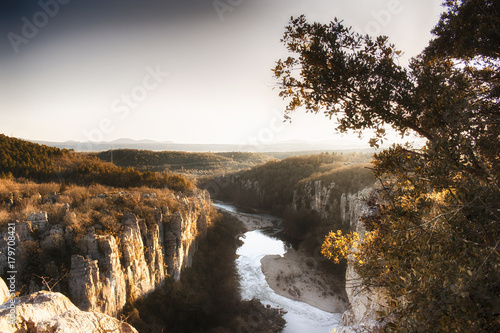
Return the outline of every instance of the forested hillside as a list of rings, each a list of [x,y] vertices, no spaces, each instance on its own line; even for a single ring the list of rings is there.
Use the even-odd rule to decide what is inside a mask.
[[[314,155],[290,157],[281,161],[273,161],[260,166],[223,177],[218,177],[202,180],[200,186],[210,191],[212,196],[216,199],[235,203],[242,206],[267,211],[284,218],[283,227],[284,234],[295,244],[304,244],[310,251],[317,247],[331,228],[335,227],[347,230],[348,226],[342,227],[340,219],[340,204],[342,196],[355,193],[374,184],[375,180],[369,162],[371,158],[369,154],[334,154],[323,153]],[[315,203],[314,208],[310,203]]]
[[[335,181],[349,192],[353,193],[367,185],[373,184],[374,179],[369,168],[370,154],[334,154],[323,153],[318,155],[299,156],[287,158],[281,161],[273,161],[260,166],[224,177],[206,180],[202,183],[217,199],[234,202],[243,206],[266,210],[275,214],[282,215],[285,209],[291,204],[295,191],[303,182],[321,180],[329,184]],[[363,161],[366,163],[356,163],[352,161]]]
[[[158,188],[166,187],[178,191],[191,191],[195,186],[181,175],[162,172],[139,171],[130,167],[124,168],[101,161],[95,157],[87,156],[69,151],[32,143],[27,141],[0,135],[0,176],[5,177],[20,177],[38,182],[47,181],[55,181],[68,184],[72,183],[82,185],[99,184],[118,187],[133,187],[148,186]]]
[[[125,167],[131,167],[143,171],[163,171],[168,170],[202,174],[207,172],[214,173],[222,173],[228,171],[240,170],[264,163],[274,159],[273,157],[265,154],[238,152],[216,153],[197,153],[166,151],[157,151],[126,149],[118,149],[92,154],[89,156],[95,156],[103,161],[110,162],[112,157],[114,165]]]
[[[13,138],[0,134],[0,175],[5,176],[9,174],[15,177],[31,177],[43,180],[51,179],[59,170],[55,161],[64,157],[69,156],[69,151],[51,147]]]

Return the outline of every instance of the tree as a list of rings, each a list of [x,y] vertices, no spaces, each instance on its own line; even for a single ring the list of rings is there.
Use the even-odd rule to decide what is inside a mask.
[[[390,300],[388,312],[380,315],[391,322],[385,330],[406,331],[500,331],[500,257],[499,252],[500,236],[499,217],[500,207],[499,172],[500,101],[499,66],[500,35],[499,2],[491,0],[445,1],[447,9],[433,32],[437,36],[420,55],[412,59],[408,67],[399,66],[398,59],[401,53],[383,36],[374,38],[357,34],[336,19],[328,24],[308,23],[304,16],[293,19],[286,28],[282,41],[293,55],[277,62],[274,73],[280,84],[280,96],[290,101],[285,116],[302,107],[311,112],[322,112],[338,121],[338,131],[361,131],[375,128],[375,136],[369,142],[376,147],[385,137],[385,127],[390,126],[402,135],[412,132],[426,139],[426,145],[419,149],[399,145],[375,155],[374,172],[381,184],[377,200],[369,204],[377,206],[378,214],[364,219],[368,234],[367,241],[356,245],[357,268],[366,287],[375,286],[384,287]],[[346,245],[349,239],[338,240],[335,232],[326,238],[323,250],[335,257],[339,249],[334,244]]]

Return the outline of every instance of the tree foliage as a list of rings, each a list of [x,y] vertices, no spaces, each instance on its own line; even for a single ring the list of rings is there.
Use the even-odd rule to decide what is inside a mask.
[[[425,138],[427,144],[419,150],[408,145],[394,147],[375,155],[375,173],[381,184],[376,198],[370,204],[377,207],[377,214],[365,218],[365,225],[370,237],[353,251],[361,259],[356,266],[365,286],[384,286],[390,301],[387,313],[381,316],[391,320],[386,330],[455,332],[468,331],[500,331],[500,256],[497,248],[500,243],[499,128],[499,3],[491,0],[465,0],[461,1],[446,1],[447,10],[434,30],[435,38],[421,54],[411,60],[407,68],[399,64],[400,52],[383,36],[374,38],[357,34],[337,19],[328,24],[308,23],[303,16],[291,20],[282,40],[294,56],[277,62],[274,72],[280,83],[280,95],[289,100],[287,114],[301,107],[312,112],[323,112],[331,118],[337,118],[339,131],[375,129],[375,137],[369,141],[376,146],[385,136],[385,127],[390,126],[403,135],[412,132]],[[332,233],[326,240],[324,250],[334,256],[350,239]]]
[[[442,14],[441,19],[432,32],[440,38],[432,40],[426,52],[438,53],[463,58],[473,58],[479,54],[496,59],[499,55],[498,45],[500,44],[500,5],[499,1],[483,0],[462,1],[452,0],[446,0],[447,11]]]

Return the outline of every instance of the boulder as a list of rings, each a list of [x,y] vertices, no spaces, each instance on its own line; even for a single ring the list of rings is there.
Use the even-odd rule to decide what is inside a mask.
[[[36,212],[30,213],[27,219],[31,224],[33,228],[37,227],[40,232],[43,233],[47,227],[48,223],[48,219],[47,212],[43,211],[39,212]]]
[[[0,332],[33,333],[59,333],[82,332],[93,332],[100,333],[116,331],[118,332],[137,333],[137,331],[131,326],[114,318],[101,313],[89,312],[80,311],[67,297],[59,293],[54,293],[45,291],[42,291],[26,296],[14,298],[0,306]]]

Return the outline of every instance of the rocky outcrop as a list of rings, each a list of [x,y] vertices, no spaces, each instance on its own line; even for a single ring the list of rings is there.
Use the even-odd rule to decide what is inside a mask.
[[[66,277],[56,284],[56,291],[68,291],[68,296],[81,310],[101,312],[113,316],[120,314],[127,301],[136,299],[147,294],[162,284],[168,275],[179,280],[182,269],[191,265],[193,255],[196,249],[196,238],[205,234],[210,221],[207,215],[210,210],[211,202],[208,192],[203,191],[188,197],[171,194],[177,210],[173,213],[166,207],[154,209],[154,218],[146,220],[141,219],[131,213],[122,214],[120,229],[112,235],[97,231],[103,227],[98,223],[89,227],[77,243],[71,244],[73,255],[69,257],[69,251],[65,250],[71,263]],[[28,221],[16,221],[15,226],[15,243],[17,259],[16,263],[20,266],[29,262],[29,253],[25,248],[35,251],[55,253],[61,249],[69,247],[67,243],[75,232],[72,227],[61,224],[51,225],[48,220],[46,211],[29,214]],[[0,273],[4,273],[7,266],[8,233],[4,233],[0,239]],[[27,292],[35,292],[43,287],[33,278]],[[69,206],[65,208],[66,219],[77,223],[75,214],[71,212]],[[155,196],[149,195],[146,199],[153,200]]]
[[[81,242],[87,245],[88,254],[85,257],[81,255],[74,255],[71,259],[71,268],[68,279],[68,287],[71,298],[81,309],[88,311],[98,311],[114,316],[118,314],[126,303],[127,297],[127,286],[122,267],[120,263],[120,252],[115,238],[109,235],[103,236],[98,236],[94,234],[88,235]]]
[[[354,193],[347,193],[339,186],[334,182],[327,184],[320,180],[314,181],[307,181],[300,187],[294,191],[292,207],[294,211],[307,210],[315,211],[323,221],[327,221],[339,229],[355,229],[356,224],[359,219],[363,209],[363,201],[359,199],[371,191],[370,187]]]
[[[41,291],[30,295],[11,299],[0,306],[0,332],[36,333],[57,333],[80,332],[94,332],[98,333],[111,332],[138,333],[133,327],[110,316],[101,313],[80,311],[66,296],[59,293]]]
[[[383,290],[379,288],[374,288],[368,291],[360,285],[360,278],[355,269],[353,263],[354,258],[349,258],[346,273],[346,292],[350,305],[348,310],[343,313],[342,322],[342,326],[334,330],[335,333],[357,333],[374,332],[381,328],[382,324],[377,321],[377,311],[381,311],[386,303]],[[366,231],[365,227],[360,218],[373,213],[373,208],[368,206],[366,202],[373,194],[373,188],[367,188],[355,194],[343,195],[340,204],[342,221],[349,224],[351,229],[359,234],[361,241],[365,237]]]
[[[122,256],[121,260],[128,291],[128,296],[133,299],[150,292],[156,285],[154,277],[151,275],[157,274],[162,277],[160,281],[163,281],[164,272],[163,261],[159,262],[159,266],[151,266],[151,272],[149,266],[151,263],[146,256],[146,251],[154,253],[162,253],[163,250],[160,243],[157,226],[148,229],[144,222],[137,219],[133,214],[126,214],[123,218],[124,229],[120,237],[121,249]],[[144,244],[146,239],[153,243],[152,247],[146,249]],[[144,240],[142,234],[144,232]],[[142,225],[142,231],[140,224]]]
[[[342,320],[342,326],[338,328],[333,332],[338,333],[365,333],[378,331],[383,325],[375,319],[378,318],[377,311],[382,311],[386,302],[384,296],[383,291],[379,289],[373,289],[369,291],[363,289],[359,284],[360,279],[354,268],[351,261],[348,265],[346,273],[346,291],[350,305],[349,309],[343,313]]]
[[[31,223],[32,227],[37,229],[42,233],[45,231],[48,225],[48,219],[47,212],[36,212],[30,213],[27,219]]]
[[[97,311],[116,316],[123,308],[126,302],[145,295],[161,285],[168,274],[178,281],[182,269],[191,265],[193,255],[196,248],[196,238],[205,233],[209,222],[206,212],[211,204],[208,192],[201,192],[194,201],[187,198],[177,198],[184,206],[177,212],[170,215],[167,208],[155,210],[155,223],[147,223],[130,213],[124,214],[122,221],[123,229],[118,237],[97,235],[92,228],[81,241],[81,254],[72,256],[68,287],[70,296],[81,309],[88,311]]]
[[[330,220],[338,215],[339,197],[343,194],[336,190],[335,182],[324,186],[322,180],[318,180],[314,181],[307,181],[298,189],[294,190],[293,203],[293,208],[296,212],[302,209],[316,211],[323,220]]]
[[[184,214],[176,213],[171,217],[170,223],[167,224],[165,230],[165,261],[169,269],[169,273],[175,280],[179,279],[182,267],[191,266],[193,254],[196,249],[196,243],[193,242],[201,226],[203,232],[206,232],[206,222],[192,223],[196,219],[194,215],[196,211],[188,211]]]
[[[374,191],[372,187],[368,187],[356,193],[341,193],[335,183],[325,185],[319,180],[313,182],[305,182],[302,188],[294,192],[293,208],[297,211],[303,209],[312,210],[318,213],[323,220],[333,224],[333,229],[341,229],[358,232],[361,240],[365,237],[366,230],[360,217],[373,213],[367,203],[368,199],[373,195]],[[348,262],[346,273],[346,292],[349,302],[349,309],[343,313],[342,326],[336,329],[335,332],[350,333],[374,332],[381,325],[376,320],[378,311],[383,309],[385,302],[382,289],[364,290],[360,284],[360,278],[355,270],[352,257]]]

